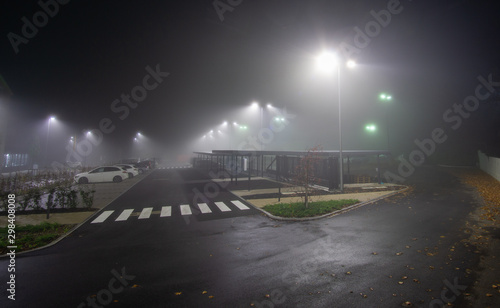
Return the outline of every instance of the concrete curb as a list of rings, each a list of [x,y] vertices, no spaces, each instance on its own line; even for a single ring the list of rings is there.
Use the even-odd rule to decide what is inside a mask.
[[[80,227],[95,216],[100,213],[110,204],[126,192],[152,174],[155,171],[151,172],[142,179],[137,182],[131,186],[127,189],[120,193],[117,197],[112,200],[106,205],[85,219],[85,220],[78,224],[66,233],[62,235],[52,242],[44,246],[39,247],[29,250],[22,251],[20,252],[16,252],[16,256],[25,254],[48,248],[56,244],[71,234]],[[4,255],[0,255],[0,259],[3,258],[9,257],[9,255],[5,254]]]
[[[272,215],[272,214],[252,204],[250,201],[246,200],[245,201],[253,205],[253,207],[262,212],[267,216],[272,219],[280,221],[307,221],[318,220],[324,218],[331,217],[347,212],[377,201],[387,198],[405,191],[409,189],[408,185],[403,187],[406,187],[397,191],[386,194],[370,200],[352,205],[343,209],[339,210],[319,216],[312,217],[296,218],[291,218]]]

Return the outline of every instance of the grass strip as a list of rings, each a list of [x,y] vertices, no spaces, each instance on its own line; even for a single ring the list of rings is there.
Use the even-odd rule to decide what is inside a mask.
[[[36,225],[15,226],[15,246],[17,246],[16,252],[28,250],[44,246],[55,240],[62,235],[68,232],[74,225],[63,225],[56,223],[43,222],[43,223]],[[0,229],[0,255],[8,252],[6,246],[9,246],[8,239],[8,228],[6,227]]]
[[[286,203],[280,203],[269,205],[264,206],[263,209],[275,216],[285,217],[290,218],[294,218],[313,217],[323,215],[338,210],[342,209],[346,207],[360,202],[359,200],[353,199],[343,199],[339,200],[333,200],[310,202],[306,209],[304,202]]]

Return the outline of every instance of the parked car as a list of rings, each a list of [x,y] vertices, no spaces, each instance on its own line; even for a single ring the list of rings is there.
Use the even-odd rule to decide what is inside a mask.
[[[135,163],[131,165],[138,169],[139,174],[143,174],[144,172],[148,171],[148,168],[144,166],[137,164],[139,163]]]
[[[129,177],[129,178],[133,178],[135,176],[139,174],[139,170],[132,164],[115,164],[115,166],[118,166],[123,168],[127,170]]]
[[[120,182],[125,179],[129,177],[127,170],[121,167],[117,166],[102,166],[91,170],[87,172],[77,174],[74,178],[76,183],[82,184],[100,182]]]
[[[149,160],[146,160],[136,163],[136,165],[146,168],[150,170],[154,169],[156,166],[156,165],[155,161]]]

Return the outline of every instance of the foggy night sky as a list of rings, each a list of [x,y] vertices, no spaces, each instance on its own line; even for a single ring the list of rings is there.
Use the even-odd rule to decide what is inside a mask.
[[[240,121],[255,124],[255,118],[241,118],[242,110],[255,100],[264,104],[270,102],[296,116],[267,148],[301,150],[320,144],[326,149],[337,149],[337,78],[320,76],[314,70],[314,57],[326,48],[334,52],[342,41],[353,45],[354,27],[364,28],[373,18],[369,11],[387,10],[388,0],[343,1],[297,0],[242,1],[232,12],[226,11],[222,22],[213,7],[213,1],[114,1],[72,1],[59,7],[59,12],[26,44],[20,44],[18,54],[14,52],[7,35],[11,32],[21,35],[22,16],[30,20],[40,8],[36,1],[4,1],[0,6],[0,72],[12,90],[7,149],[25,149],[36,134],[44,141],[48,116],[55,115],[63,131],[51,127],[51,148],[64,153],[64,147],[53,138],[67,139],[71,135],[82,135],[85,130],[98,128],[100,119],[109,118],[116,127],[114,132],[104,135],[103,145],[128,153],[135,132],[139,131],[167,151],[178,152],[198,149],[187,148],[196,139],[240,111]],[[500,81],[498,71],[500,56],[498,5],[490,1],[417,1],[401,0],[402,13],[393,16],[389,25],[355,56],[359,65],[354,71],[341,71],[341,90],[344,149],[387,149],[386,124],[391,126],[391,140],[401,152],[414,148],[413,139],[430,138],[431,130],[441,126],[452,140],[460,140],[472,147],[488,147],[499,140],[500,110],[491,103],[478,109],[455,131],[442,118],[444,111],[473,94],[480,74],[485,77],[493,73],[493,80]],[[110,107],[112,102],[142,83],[146,65],[154,68],[159,64],[161,71],[170,73],[123,121]],[[387,107],[376,98],[383,91],[393,94],[394,100]],[[379,128],[377,135],[369,136],[362,128],[368,123],[376,123]]]

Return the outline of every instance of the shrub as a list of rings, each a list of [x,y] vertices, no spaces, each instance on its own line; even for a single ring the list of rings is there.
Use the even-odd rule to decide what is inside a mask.
[[[86,208],[91,208],[93,204],[94,197],[95,191],[95,187],[94,185],[90,186],[89,185],[85,185],[83,186],[79,186],[79,192],[82,199],[83,203]]]
[[[76,208],[78,204],[78,199],[77,197],[78,191],[72,188],[74,187],[68,186],[66,188],[66,196],[67,204],[69,208]]]

